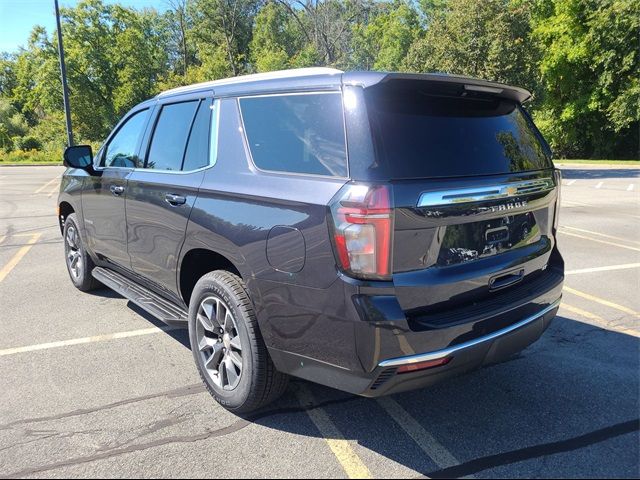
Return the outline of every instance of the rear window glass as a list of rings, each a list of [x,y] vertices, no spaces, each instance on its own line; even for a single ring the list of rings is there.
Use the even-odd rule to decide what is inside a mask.
[[[343,177],[347,177],[347,163],[341,93],[315,93],[313,94],[295,94],[240,98],[240,105],[247,139],[254,163],[259,168],[264,170]]]
[[[391,178],[420,178],[486,175],[544,169],[552,166],[546,149],[530,120],[520,107],[513,101],[489,97],[472,99],[429,95],[419,90],[391,89],[386,88],[367,93],[367,108],[372,127],[376,152],[376,162],[371,168],[383,169]]]

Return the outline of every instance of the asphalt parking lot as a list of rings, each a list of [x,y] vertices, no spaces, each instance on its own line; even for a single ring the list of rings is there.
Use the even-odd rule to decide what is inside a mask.
[[[203,389],[192,361],[185,330],[168,331],[158,322],[108,289],[85,294],[74,289],[66,273],[55,209],[61,167],[0,167],[0,454],[0,477],[335,477],[449,477],[502,478],[525,477],[638,477],[640,473],[639,401],[640,341],[640,169],[572,167],[564,170],[560,243],[567,271],[564,301],[557,318],[543,338],[512,360],[427,389],[376,400],[364,399],[296,380],[281,400],[250,419],[241,419],[220,408]]]

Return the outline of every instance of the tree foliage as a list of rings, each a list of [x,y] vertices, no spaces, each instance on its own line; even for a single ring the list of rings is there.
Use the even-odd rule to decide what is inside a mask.
[[[486,0],[482,2],[450,0],[166,0],[164,10],[127,8],[104,0],[82,0],[74,7],[61,9],[74,127],[79,141],[99,142],[130,107],[166,88],[247,73],[321,65],[347,69],[429,72],[433,71],[474,76],[530,88],[534,96],[529,108],[558,155],[584,157],[599,156],[638,157],[640,112],[639,40],[640,26],[640,3],[635,0]],[[26,45],[17,52],[0,54],[0,150],[31,149],[59,150],[65,141],[56,34],[36,25]]]

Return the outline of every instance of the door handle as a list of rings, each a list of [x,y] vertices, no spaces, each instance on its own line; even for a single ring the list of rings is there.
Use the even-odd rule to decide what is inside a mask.
[[[125,187],[116,185],[111,185],[110,188],[111,193],[116,196],[118,196],[122,194],[125,190]]]
[[[182,205],[186,203],[186,197],[179,195],[173,194],[169,194],[169,193],[165,195],[165,201],[174,206]]]
[[[521,271],[509,273],[501,276],[490,279],[489,283],[490,291],[498,290],[518,283],[523,280],[524,276],[524,269],[519,270]]]

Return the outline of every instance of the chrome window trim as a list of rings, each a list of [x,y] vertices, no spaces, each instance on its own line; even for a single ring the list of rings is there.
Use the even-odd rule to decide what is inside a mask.
[[[212,120],[209,132],[209,160],[208,164],[197,169],[184,171],[182,170],[169,170],[153,169],[142,167],[133,168],[133,172],[143,172],[167,174],[190,174],[199,172],[213,167],[217,162],[217,143],[219,134],[220,102],[218,98],[214,98],[209,108],[215,111],[215,125]],[[213,129],[215,127],[216,148],[215,155],[212,149],[213,143]],[[152,138],[150,138],[148,149],[150,148]],[[169,104],[181,103],[185,103],[183,102],[173,102]],[[198,100],[201,102],[207,98],[205,98]],[[197,108],[194,117],[197,115]],[[213,114],[211,119],[214,119]]]
[[[378,367],[395,367],[429,361],[442,359],[452,355],[460,351],[468,349],[486,342],[492,341],[497,339],[523,327],[541,318],[548,313],[560,306],[561,297],[549,306],[538,312],[510,326],[497,331],[485,336],[472,340],[441,350],[410,356],[395,358],[380,362]]]
[[[241,126],[241,133],[250,162],[250,166],[260,173],[288,176],[292,175],[302,177],[307,177],[317,179],[346,180],[350,179],[350,168],[347,135],[347,127],[343,101],[344,97],[342,89],[334,89],[332,90],[322,90],[294,91],[278,93],[253,94],[249,95],[237,95],[232,97],[235,98]],[[245,99],[280,96],[309,95],[315,95],[317,94],[336,94],[341,97],[342,115],[345,155],[347,174],[346,176],[317,174],[263,169],[257,166],[254,160],[245,126],[241,104],[241,100]]]
[[[493,200],[498,200],[551,191],[555,188],[555,183],[552,177],[538,179],[518,182],[513,182],[484,187],[478,187],[439,191],[421,193],[416,207],[432,207]]]

